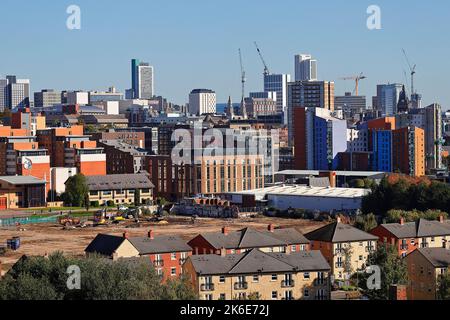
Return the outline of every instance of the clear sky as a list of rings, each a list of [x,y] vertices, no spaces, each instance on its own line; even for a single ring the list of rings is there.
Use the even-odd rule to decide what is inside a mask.
[[[370,97],[375,94],[377,83],[406,82],[404,73],[408,68],[401,50],[405,48],[412,62],[417,64],[416,87],[424,97],[424,103],[440,102],[445,109],[450,107],[449,64],[450,50],[450,0],[421,1],[417,0],[324,0],[320,1],[288,0],[188,0],[21,0],[1,0],[0,9],[1,44],[0,49],[0,76],[12,74],[31,79],[33,92],[44,88],[102,90],[114,84],[121,92],[130,87],[130,58],[136,58],[151,63],[155,69],[155,87],[157,95],[162,95],[177,103],[185,103],[192,88],[210,88],[217,92],[219,102],[226,102],[228,95],[232,95],[234,101],[240,100],[240,73],[238,48],[242,48],[248,81],[247,91],[262,91],[262,66],[253,44],[257,40],[272,73],[294,73],[293,56],[297,53],[311,53],[318,61],[320,80],[335,80],[337,95],[353,89],[355,83],[338,78],[363,72],[369,78],[361,83],[360,93]],[[382,30],[372,30],[366,28],[367,7],[373,3],[381,7]],[[81,9],[81,30],[66,29],[67,7],[76,3]]]

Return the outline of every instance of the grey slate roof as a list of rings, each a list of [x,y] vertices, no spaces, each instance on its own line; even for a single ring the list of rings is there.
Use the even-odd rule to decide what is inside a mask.
[[[254,249],[245,253],[223,256],[211,254],[209,255],[195,255],[189,257],[193,265],[196,272],[201,275],[209,275],[228,274],[232,275],[243,274],[272,273],[289,272],[330,271],[330,267],[320,251],[300,252],[287,254],[279,253],[267,253]]]
[[[46,181],[36,178],[32,176],[0,176],[0,180],[1,180],[13,185],[27,185],[42,184],[46,184]]]
[[[147,174],[138,173],[140,174],[120,174],[100,176],[86,176],[87,185],[90,191],[118,190],[149,189],[154,188],[154,186]]]
[[[227,236],[221,232],[201,234],[201,236],[213,246],[214,248],[219,249],[223,248],[228,249],[238,249],[259,248],[266,247],[283,246],[295,244],[306,244],[310,242],[299,232],[295,228],[279,229],[275,229],[274,232],[266,231],[261,231],[250,228],[245,228],[239,231],[229,232]]]
[[[445,248],[419,248],[421,249],[417,249],[418,253],[422,254],[433,266],[437,268],[444,267],[448,267],[450,264],[450,250]],[[411,253],[412,254],[415,252]]]
[[[157,236],[153,239],[146,237],[130,237],[129,240],[134,247],[139,251],[140,255],[157,254],[161,253],[180,252],[187,252],[192,251],[191,247],[187,245],[186,241],[177,236]]]
[[[350,225],[336,222],[331,224],[330,224],[313,231],[305,235],[306,238],[310,240],[317,241],[331,242],[335,243],[346,242],[365,241],[370,240],[378,240],[378,237],[358,229]]]
[[[118,236],[103,234],[98,234],[95,239],[91,242],[85,250],[85,252],[90,253],[97,253],[103,255],[112,256],[116,249],[124,242],[125,238]]]
[[[396,223],[382,224],[381,226],[387,230],[391,233],[396,237],[400,239],[409,238],[417,238],[435,236],[439,236],[450,235],[450,224],[447,222],[442,223],[438,221],[430,221],[423,219],[419,219],[418,221],[405,223],[402,226],[400,223]]]

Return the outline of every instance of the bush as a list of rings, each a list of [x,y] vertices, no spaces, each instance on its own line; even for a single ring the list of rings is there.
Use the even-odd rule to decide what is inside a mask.
[[[90,203],[91,207],[96,208],[100,207],[99,201],[91,201]]]
[[[112,207],[116,205],[115,204],[113,200],[109,200],[108,202],[107,200],[107,205],[108,207]]]
[[[411,211],[399,210],[389,210],[386,216],[386,223],[398,223],[402,217],[405,222],[412,222],[416,221],[420,219],[433,220],[439,220],[440,216],[447,218],[448,214],[439,210],[433,210],[421,211],[415,210]]]

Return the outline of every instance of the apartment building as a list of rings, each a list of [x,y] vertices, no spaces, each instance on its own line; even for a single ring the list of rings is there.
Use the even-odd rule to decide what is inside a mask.
[[[415,222],[405,222],[403,218],[397,223],[382,224],[369,232],[378,237],[378,241],[379,245],[387,243],[395,246],[399,255],[404,257],[419,248],[450,248],[450,221],[446,221],[442,215],[439,221],[429,221],[424,219],[420,219]]]
[[[97,147],[97,142],[89,140],[91,137],[83,134],[83,126],[78,125],[67,128],[63,127],[57,128],[50,128],[37,131],[37,140],[41,148],[48,150],[52,167],[76,167],[78,172],[86,176],[95,175],[106,175],[106,155],[103,148]]]
[[[409,282],[408,289],[408,300],[438,300],[438,290],[439,278],[449,272],[450,258],[450,250],[445,248],[419,248],[406,256],[406,260],[408,271]]]
[[[400,172],[412,176],[420,177],[425,175],[425,137],[423,129],[416,127],[405,127],[392,131],[393,172]]]
[[[376,250],[378,237],[360,230],[350,225],[343,224],[338,217],[337,222],[325,226],[306,234],[305,237],[311,241],[311,250],[320,250],[330,265],[332,274],[335,280],[348,280],[352,274],[364,268],[370,253]]]
[[[221,232],[200,234],[187,243],[192,247],[194,254],[221,254],[221,250],[225,249],[227,254],[243,253],[256,248],[264,252],[269,252],[284,253],[288,251],[292,252],[309,251],[309,241],[299,232],[294,228],[277,228],[273,225],[269,225],[267,229],[263,231],[250,228],[246,228],[236,231],[230,231],[228,227],[224,227]]]
[[[118,236],[102,234],[98,234],[96,238],[91,242],[85,250],[85,254],[99,254],[115,260],[123,258],[144,257],[148,258],[152,263],[158,275],[160,275],[164,281],[171,278],[179,277],[183,272],[183,266],[186,260],[192,253],[191,249],[184,240],[176,236],[155,236],[154,232],[150,230],[146,237],[131,237],[128,233],[124,233],[123,236]]]
[[[108,160],[106,164],[107,166],[107,174],[130,174],[137,173],[143,170],[145,161],[146,151],[128,144],[114,140],[102,140],[98,143],[100,147],[104,148],[104,151]]]
[[[244,300],[253,296],[263,300],[330,300],[330,266],[319,251],[275,253],[263,252],[257,249],[253,249],[244,253],[227,255],[223,249],[221,255],[214,254],[204,255],[193,255],[189,257],[183,267],[183,271],[190,279],[194,290],[199,296],[201,300]]]
[[[153,190],[154,186],[147,174],[115,174],[113,175],[86,176],[87,183],[89,190],[89,201],[92,202],[98,201],[102,205],[111,201],[116,204],[134,204],[136,199],[141,204],[149,204],[153,199]]]

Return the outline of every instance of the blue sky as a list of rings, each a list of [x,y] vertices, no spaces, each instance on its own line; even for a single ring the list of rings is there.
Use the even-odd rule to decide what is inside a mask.
[[[315,1],[293,0],[229,0],[225,1],[205,0],[70,0],[0,0],[0,28],[2,36],[0,51],[0,76],[12,74],[31,79],[33,92],[43,88],[101,90],[113,85],[122,91],[130,87],[130,59],[134,57],[151,63],[155,68],[155,92],[177,103],[185,103],[191,88],[204,87],[216,90],[219,102],[225,102],[229,94],[236,101],[240,99],[240,75],[238,48],[242,48],[248,81],[246,91],[258,91],[262,89],[262,66],[253,44],[257,40],[272,73],[293,73],[293,56],[297,53],[311,53],[319,61],[319,79],[336,81],[337,94],[353,90],[354,82],[338,80],[342,77],[363,72],[369,78],[361,83],[360,92],[370,97],[375,94],[377,83],[405,82],[404,70],[408,70],[401,48],[405,48],[412,62],[417,64],[416,88],[424,95],[424,103],[440,102],[445,109],[450,107],[449,73],[450,44],[447,37],[450,32],[450,2],[446,0],[423,1],[413,0],[386,1],[382,0],[331,0]],[[73,3],[81,7],[82,30],[71,31],[66,28],[66,8]],[[382,30],[369,31],[366,27],[367,7],[372,4],[380,5],[382,12]]]

